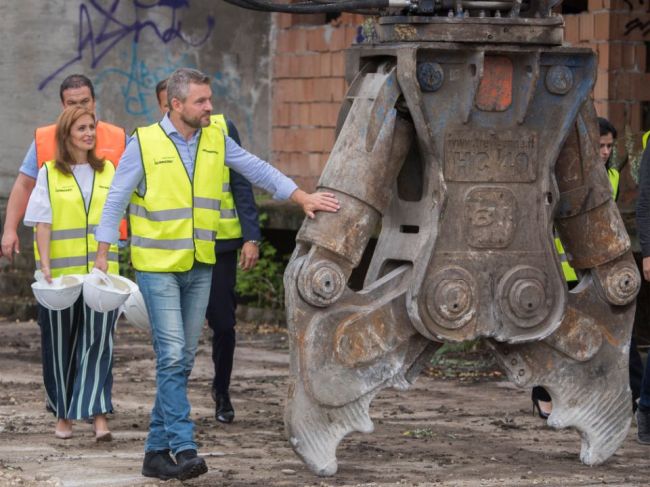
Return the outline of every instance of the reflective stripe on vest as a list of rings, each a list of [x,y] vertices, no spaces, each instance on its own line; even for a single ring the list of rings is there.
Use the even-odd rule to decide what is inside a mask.
[[[81,190],[73,175],[66,175],[56,169],[54,161],[45,162],[50,202],[52,207],[52,227],[50,239],[50,267],[52,276],[57,277],[69,274],[85,274],[91,271],[95,260],[97,245],[94,235],[94,230],[99,223],[102,211],[115,170],[111,164],[106,163],[102,172],[94,171],[93,186],[88,212],[86,210]],[[108,273],[119,274],[118,253],[117,245],[112,245],[109,250],[108,261]],[[41,267],[38,249],[36,244],[34,248],[37,268]]]
[[[240,222],[236,210],[235,204],[230,185],[230,169],[224,165],[222,194],[220,220],[217,235],[217,239],[221,240],[234,239],[242,238],[242,231]],[[228,136],[228,129],[225,117],[221,114],[211,116],[212,123],[220,127],[224,134]]]
[[[555,246],[560,258],[563,273],[566,281],[569,282],[574,282],[579,280],[575,271],[569,263],[563,246],[559,238],[555,236]],[[607,171],[612,191],[612,196],[615,201],[618,193],[618,189],[620,178],[620,174],[618,170],[610,167]]]
[[[220,128],[213,124],[201,130],[194,167],[194,173],[191,181],[174,144],[158,123],[147,127],[138,128],[136,132],[141,152],[146,181],[146,192],[144,196],[133,193],[130,204],[131,240],[131,259],[136,270],[150,272],[183,272],[191,269],[195,261],[210,264],[216,263],[214,245],[218,228],[225,146],[224,135]]]
[[[111,161],[116,167],[125,148],[126,136],[124,129],[102,121],[98,121],[96,127],[96,144],[95,151],[98,157]],[[37,161],[39,169],[46,161],[54,160],[56,156],[56,125],[48,125],[48,126],[37,128],[35,134],[35,145]]]
[[[96,127],[96,144],[95,151],[98,157],[110,161],[116,168],[125,148],[126,136],[124,129],[102,121],[98,121]],[[48,125],[48,126],[37,128],[35,134],[35,145],[38,169],[47,161],[54,160],[56,156],[56,125]],[[124,218],[120,223],[120,240],[126,240],[128,236],[126,221]]]

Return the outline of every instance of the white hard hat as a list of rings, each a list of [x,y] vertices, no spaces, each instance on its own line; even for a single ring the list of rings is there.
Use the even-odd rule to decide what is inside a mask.
[[[92,309],[99,312],[107,312],[119,308],[127,299],[131,292],[130,280],[114,274],[106,274],[94,268],[91,273],[85,276],[83,284],[83,294],[85,303]]]
[[[148,314],[142,293],[134,282],[135,287],[132,291],[130,296],[122,306],[122,311],[127,321],[135,327],[141,330],[150,332],[150,323]]]
[[[83,281],[83,276],[79,275],[66,275],[53,279],[51,284],[44,279],[41,271],[36,271],[35,278],[38,280],[31,285],[34,295],[39,303],[46,308],[53,310],[62,310],[68,308],[73,305],[78,298],[82,290]]]

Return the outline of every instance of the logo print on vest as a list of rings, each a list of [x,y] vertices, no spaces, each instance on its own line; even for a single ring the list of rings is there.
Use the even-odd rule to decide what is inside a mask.
[[[173,163],[174,159],[175,158],[169,157],[170,158],[165,158],[153,161],[155,165],[164,164],[168,164]]]

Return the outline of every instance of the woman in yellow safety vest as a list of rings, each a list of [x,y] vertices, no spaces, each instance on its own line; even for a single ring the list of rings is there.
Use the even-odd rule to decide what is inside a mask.
[[[85,274],[92,270],[97,246],[94,234],[115,170],[110,161],[100,159],[95,152],[95,115],[80,106],[65,109],[58,118],[56,128],[56,158],[45,163],[39,171],[35,188],[30,197],[25,217],[25,225],[35,226],[35,254],[37,265],[48,282],[57,277],[72,274]],[[39,318],[43,347],[43,373],[48,405],[57,418],[55,432],[56,438],[67,439],[72,436],[72,420],[92,418],[97,441],[108,441],[112,439],[105,415],[111,411],[113,329],[118,315],[117,310],[105,313],[96,312],[86,306],[82,294],[70,308],[56,312],[39,305]],[[117,248],[112,248],[109,272],[118,273]]]

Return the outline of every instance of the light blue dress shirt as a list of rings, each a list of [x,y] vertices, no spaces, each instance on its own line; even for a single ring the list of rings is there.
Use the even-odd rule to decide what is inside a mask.
[[[136,137],[131,137],[121,158],[105,203],[100,223],[95,232],[96,239],[100,242],[115,243],[119,236],[118,225],[134,191],[137,189],[140,194],[145,194],[145,180],[139,143]],[[239,173],[255,185],[271,193],[275,199],[288,199],[298,187],[294,182],[268,163],[244,150],[230,138],[225,136],[225,164]],[[194,163],[201,129],[197,130],[187,142],[176,129],[167,114],[159,124],[175,145],[188,174],[193,177]]]
[[[19,171],[32,179],[36,179],[38,175],[38,167],[36,153],[35,145],[35,141],[33,140],[24,158]]]

